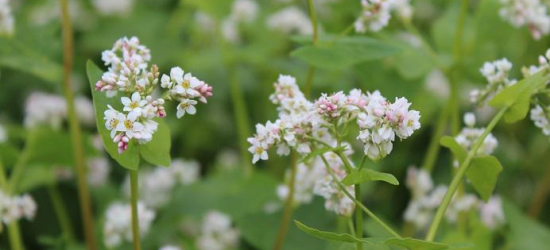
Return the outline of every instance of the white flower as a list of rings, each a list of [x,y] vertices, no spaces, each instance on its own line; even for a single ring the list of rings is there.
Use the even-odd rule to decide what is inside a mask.
[[[198,104],[197,103],[197,101],[189,99],[183,99],[177,107],[177,117],[180,118],[184,116],[187,113],[191,115],[193,115],[196,113],[196,109],[194,105]]]
[[[129,112],[131,113],[135,113],[136,116],[140,116],[142,111],[142,109],[147,103],[146,99],[142,99],[142,98],[139,92],[134,92],[131,97],[131,99],[127,97],[121,97],[121,101],[124,106],[123,111]]]
[[[469,112],[464,115],[464,123],[469,127],[474,127],[476,122],[476,118],[474,114],[474,113]]]
[[[55,129],[59,129],[63,121],[67,114],[66,102],[61,96],[38,92],[33,93],[27,98],[25,108],[25,118],[24,122],[25,126],[31,128],[36,127],[42,125],[47,125]]]
[[[362,10],[361,14],[355,22],[355,31],[359,33],[363,33],[368,30],[376,32],[387,26],[391,17],[390,13],[391,9],[391,5],[390,0],[361,0]]]
[[[98,12],[104,15],[125,15],[129,13],[132,9],[134,0],[118,0],[114,1],[108,0],[93,0],[92,3],[94,7],[98,10]]]
[[[200,164],[196,161],[188,161],[181,159],[174,159],[171,164],[170,169],[173,174],[180,184],[184,185],[188,185],[193,183],[197,181],[199,177],[200,173]]]
[[[238,230],[232,227],[232,223],[231,218],[224,214],[220,212],[216,211],[208,211],[203,220],[201,232],[199,237],[197,241],[197,248],[200,250],[218,250],[233,249],[237,247],[240,234]]]
[[[550,136],[550,124],[549,120],[550,112],[546,111],[550,109],[550,105],[546,107],[546,110],[541,107],[540,105],[536,105],[535,107],[531,109],[530,113],[530,117],[531,119],[537,127],[541,129],[545,135]]]
[[[256,18],[258,11],[259,7],[257,2],[253,0],[235,0],[232,7],[231,18],[239,22],[251,22]]]
[[[130,204],[114,203],[109,206],[105,214],[105,223],[103,228],[104,242],[107,247],[112,248],[117,247],[125,241],[130,242],[132,241],[132,227],[131,208]],[[152,222],[155,217],[155,211],[148,209],[142,202],[138,202],[137,206],[138,214],[138,218],[140,225],[140,235],[143,236],[148,233]]]
[[[3,35],[12,36],[14,32],[14,20],[13,16],[11,12],[11,8],[9,5],[9,0],[0,0],[0,36]]]
[[[0,230],[2,227],[1,222],[7,224],[19,220],[23,218],[30,220],[34,219],[36,213],[37,207],[36,203],[30,195],[25,194],[18,196],[9,196],[5,194],[1,189],[0,191]]]
[[[5,127],[0,124],[0,143],[3,143],[7,141],[8,137],[6,133]]]
[[[443,72],[439,70],[433,70],[426,76],[425,83],[425,88],[426,90],[434,93],[436,97],[442,99],[446,99],[449,95],[450,90],[449,89],[450,84],[448,80]]]
[[[87,175],[88,182],[90,186],[97,187],[105,184],[107,181],[111,167],[107,158],[101,157],[95,157],[87,160],[89,168]]]
[[[324,169],[325,173],[323,177],[316,182],[314,188],[314,193],[325,198],[325,208],[328,210],[344,216],[350,216],[353,212],[355,208],[355,203],[341,191],[335,181],[329,173]],[[331,168],[335,175],[340,181],[346,176],[346,172],[338,165],[331,164]],[[352,186],[347,186],[346,188],[349,193],[354,197],[355,191]]]
[[[183,249],[177,246],[171,245],[166,245],[158,249],[161,250],[181,250]]]
[[[488,228],[493,229],[497,228],[498,226],[503,225],[505,221],[505,217],[500,196],[492,196],[487,203],[481,203],[480,208],[480,217],[482,221]]]
[[[267,151],[264,147],[261,142],[254,138],[249,138],[248,140],[252,145],[253,146],[249,147],[248,151],[253,154],[252,164],[253,162],[253,164],[260,160],[260,159],[265,160],[269,159],[268,158],[268,154]]]
[[[404,19],[410,19],[412,18],[413,10],[409,0],[390,0],[390,3],[391,9],[396,11],[399,16],[400,17]]]
[[[325,176],[324,164],[318,156],[316,159],[311,162],[311,164],[307,164],[301,163],[297,165],[296,173],[294,183],[294,194],[293,199],[294,204],[305,204],[310,203],[313,199],[314,194],[313,190],[317,181]],[[284,201],[288,197],[289,188],[288,181],[290,177],[290,170],[287,170],[285,177],[285,184],[280,184],[277,188],[277,194],[280,199]]]
[[[116,131],[124,132],[126,136],[130,139],[134,138],[138,139],[142,138],[142,133],[144,130],[144,125],[141,123],[137,121],[138,116],[131,112],[126,116],[125,117],[123,113],[118,114],[118,117],[119,121],[116,127]]]
[[[505,58],[491,62],[485,62],[483,66],[480,70],[483,76],[487,79],[488,83],[484,89],[477,89],[473,90],[470,94],[470,98],[472,102],[476,103],[482,103],[490,99],[504,88],[511,85],[515,84],[517,80],[509,79],[509,73],[512,68],[512,64]]]
[[[540,0],[500,0],[502,6],[499,12],[500,16],[511,24],[516,27],[528,27],[533,36],[537,40],[550,33],[550,17],[548,13],[548,4]]]
[[[288,34],[296,33],[302,35],[312,34],[312,29],[310,21],[307,15],[303,11],[298,8],[294,6],[290,6],[283,9],[275,13],[268,17],[267,22],[267,26],[272,29]]]
[[[412,192],[413,198],[422,197],[426,195],[429,191],[433,189],[434,185],[429,173],[423,169],[418,169],[415,167],[409,167],[407,172],[406,185]]]

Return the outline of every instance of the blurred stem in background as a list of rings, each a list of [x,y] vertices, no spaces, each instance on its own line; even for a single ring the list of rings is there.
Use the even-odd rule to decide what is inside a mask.
[[[74,104],[74,95],[70,81],[70,77],[73,65],[73,33],[71,20],[69,15],[68,4],[68,0],[60,0],[62,28],[63,50],[63,88],[65,95],[67,106],[67,112],[72,143],[73,154],[75,162],[77,180],[84,233],[85,239],[89,250],[96,250],[97,248],[95,240],[93,219],[92,214],[90,194],[88,189],[85,160],[81,130]]]
[[[241,155],[242,163],[244,166],[245,175],[248,177],[252,176],[254,170],[252,164],[249,162],[251,161],[249,151],[248,153],[247,137],[251,134],[249,125],[249,121],[247,113],[247,109],[244,97],[240,85],[236,67],[234,62],[230,62],[229,66],[229,70],[231,85],[231,93],[233,102],[233,106],[236,118],[236,125],[238,129],[238,138]]]
[[[17,221],[12,221],[12,222],[8,224],[8,233],[10,244],[11,249],[14,250],[22,250],[24,249],[21,237],[20,232],[19,226]],[[5,193],[5,194],[9,196],[11,194],[4,169],[3,163],[1,157],[0,160],[0,186]],[[0,220],[0,229],[1,229],[2,225]]]
[[[469,151],[466,157],[460,166],[457,172],[453,178],[445,195],[442,202],[438,208],[435,216],[429,228],[428,233],[426,237],[426,241],[432,241],[434,240],[439,226],[452,199],[452,198],[459,187],[465,174],[469,167],[472,160],[482,145],[485,139],[488,135],[498,123],[503,116],[508,111],[509,107],[505,107],[500,110],[493,118],[480,137],[476,141],[475,143]]]
[[[133,244],[134,250],[141,250],[140,241],[140,235],[138,211],[138,199],[139,195],[138,190],[138,170],[130,170],[131,194],[131,208],[132,222],[132,226]]]
[[[529,209],[529,214],[532,218],[537,219],[545,204],[550,193],[550,165],[548,165],[543,176],[539,182],[536,189],[531,203]]]
[[[295,185],[297,162],[297,156],[296,152],[292,151],[290,157],[290,165],[291,171],[290,173],[288,187],[289,185],[289,190],[288,194],[286,198],[281,222],[278,234],[273,250],[277,250],[282,249],[283,244],[285,239],[288,232],[289,227],[292,214],[293,206],[294,201],[293,200]]]
[[[294,187],[297,163],[296,157],[297,157],[295,152],[291,152],[291,163],[290,161],[291,174],[289,177],[289,191],[285,202],[282,219],[278,234],[273,250],[280,250],[284,243],[292,215],[293,209],[293,205]],[[312,44],[315,46],[318,40],[318,30],[317,19],[315,9],[312,0],[307,0],[307,4],[313,32],[312,33]],[[316,68],[310,64],[304,88],[304,94],[306,98],[309,98],[311,91],[311,87],[316,69]]]
[[[48,192],[51,201],[62,232],[64,237],[70,241],[74,241],[74,233],[71,222],[69,218],[69,215],[66,209],[66,206],[63,200],[60,192],[56,184],[52,184],[47,187]]]

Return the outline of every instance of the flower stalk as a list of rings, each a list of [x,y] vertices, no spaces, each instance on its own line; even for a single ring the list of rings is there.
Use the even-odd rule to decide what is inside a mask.
[[[78,186],[80,206],[82,210],[82,217],[85,240],[89,250],[96,250],[97,246],[95,240],[94,226],[93,222],[90,195],[87,182],[85,160],[81,130],[75,108],[74,99],[74,95],[70,81],[70,77],[73,65],[73,55],[74,51],[73,42],[73,33],[71,19],[69,13],[67,0],[60,0],[62,27],[63,49],[63,88],[66,98],[69,126],[72,143],[73,154],[75,162],[77,182]]]
[[[131,194],[131,205],[132,225],[133,247],[134,250],[141,250],[140,239],[139,219],[138,214],[138,199],[139,195],[138,190],[138,170],[130,170]]]
[[[295,184],[297,163],[297,156],[295,152],[292,152],[290,158],[290,166],[291,170],[290,175],[288,186],[289,186],[289,190],[288,195],[286,198],[281,223],[278,234],[276,242],[272,250],[281,250],[289,228],[290,222],[293,210],[293,200],[295,188]]]
[[[473,146],[468,153],[465,159],[460,166],[456,174],[453,178],[451,183],[443,199],[429,228],[428,233],[426,237],[426,241],[434,241],[438,228],[452,199],[452,198],[460,185],[465,174],[469,167],[472,160],[476,154],[483,143],[485,139],[504,115],[508,111],[509,107],[505,107],[500,110],[491,121],[483,133],[477,140]]]

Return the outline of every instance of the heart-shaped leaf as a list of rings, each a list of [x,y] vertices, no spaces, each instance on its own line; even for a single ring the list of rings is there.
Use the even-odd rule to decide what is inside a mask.
[[[475,190],[476,190],[483,200],[487,202],[491,196],[495,187],[499,174],[503,168],[498,159],[493,156],[479,156],[473,158],[471,164],[467,170],[466,175],[470,181]]]
[[[393,185],[399,185],[398,181],[392,174],[384,173],[369,169],[361,169],[360,171],[354,170],[343,179],[342,182],[345,185],[353,185],[365,182],[366,181],[383,181]]]

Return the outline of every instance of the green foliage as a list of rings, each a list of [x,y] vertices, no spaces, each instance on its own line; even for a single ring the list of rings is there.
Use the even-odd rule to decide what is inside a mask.
[[[133,140],[129,142],[128,149],[123,153],[119,155],[116,143],[113,142],[109,132],[105,127],[103,118],[104,116],[104,112],[107,108],[107,104],[116,109],[121,107],[121,103],[117,101],[118,97],[109,98],[105,96],[105,93],[95,91],[94,87],[96,82],[101,79],[103,72],[91,61],[87,61],[87,73],[91,89],[96,120],[98,131],[101,136],[105,149],[113,159],[114,159],[122,166],[131,170],[138,170],[140,160],[139,153],[139,146]]]
[[[513,123],[527,116],[529,109],[531,96],[541,89],[545,87],[548,81],[550,81],[550,76],[546,70],[541,70],[541,71],[516,83],[516,84],[509,86],[498,93],[489,103],[492,107],[499,108],[509,108],[504,117],[505,121],[509,123]]]
[[[170,131],[163,119],[158,119],[158,118],[154,120],[158,123],[158,128],[154,135],[152,140],[146,144],[140,146],[140,154],[143,159],[150,163],[154,165],[169,167],[171,163],[170,151],[171,143],[171,138]]]
[[[366,181],[383,181],[393,185],[399,185],[399,182],[392,174],[384,173],[369,169],[363,169],[359,170],[354,170],[343,179],[342,182],[345,185],[351,185],[358,184],[362,183]]]
[[[3,45],[0,56],[0,67],[5,67],[21,71],[35,76],[53,84],[58,84],[61,80],[62,72],[62,68],[60,64],[52,61],[40,53],[28,47],[24,44],[17,44],[13,41],[3,41],[0,45]]]
[[[495,187],[499,174],[502,170],[502,166],[498,160],[498,159],[493,156],[478,156],[473,158],[471,164],[466,173],[466,175],[475,189],[484,201],[487,202],[491,196]]]
[[[339,70],[345,69],[362,62],[381,59],[394,55],[399,52],[398,48],[374,39],[362,37],[345,37],[333,43],[325,44],[320,44],[316,46],[312,45],[305,45],[291,52],[291,56],[302,60],[310,64],[324,69]]]
[[[332,147],[325,147],[317,149],[316,149],[310,153],[299,162],[308,162],[314,158],[318,156],[322,155],[328,152],[331,152],[345,149],[345,147],[341,146],[343,147],[330,148]]]
[[[550,229],[546,226],[524,215],[520,209],[508,201],[504,200],[503,203],[505,215],[507,221],[509,225],[509,230],[506,235],[508,248],[510,250],[539,249],[546,249],[550,244]]]
[[[361,243],[366,243],[370,244],[372,243],[367,240],[356,238],[356,237],[349,234],[344,233],[340,233],[342,234],[330,232],[322,231],[312,228],[306,226],[302,223],[296,220],[294,222],[296,226],[297,227],[301,230],[311,235],[321,239],[326,240],[341,242],[354,243],[360,242]]]
[[[440,140],[441,145],[450,149],[453,154],[457,159],[460,163],[463,162],[467,155],[466,151],[463,147],[459,145],[453,137],[449,136],[443,136]]]

